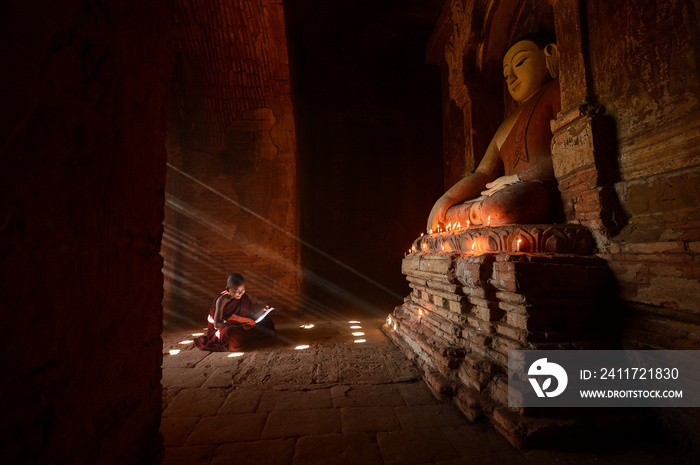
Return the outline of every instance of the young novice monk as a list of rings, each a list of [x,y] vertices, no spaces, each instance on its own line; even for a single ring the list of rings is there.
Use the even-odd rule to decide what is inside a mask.
[[[207,334],[196,339],[195,344],[199,349],[213,351],[235,351],[254,341],[266,336],[273,335],[275,331],[274,323],[268,314],[260,323],[255,324],[256,313],[253,309],[253,305],[250,298],[245,293],[244,277],[240,274],[234,273],[227,278],[227,288],[215,300],[209,312]]]

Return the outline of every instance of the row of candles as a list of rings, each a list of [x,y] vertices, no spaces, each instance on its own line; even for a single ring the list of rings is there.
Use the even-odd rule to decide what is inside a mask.
[[[467,222],[466,227],[462,227],[460,222],[452,223],[448,223],[444,230],[438,227],[436,234],[440,234],[458,231],[458,230],[463,229],[470,229],[470,222],[468,219]],[[518,238],[516,242],[516,251],[521,253],[522,242],[522,238]],[[407,253],[403,253],[405,258],[409,254],[417,252],[415,245],[411,245],[413,246],[409,249]],[[476,240],[473,240],[471,248],[472,253],[476,252],[475,251],[476,245]],[[427,243],[423,242],[422,247],[423,251],[429,251]],[[490,227],[490,215],[487,220],[487,227]],[[432,230],[428,230],[428,234],[432,236],[434,234]],[[443,252],[445,249],[444,243],[441,248]],[[421,233],[421,237],[423,237],[425,233]]]

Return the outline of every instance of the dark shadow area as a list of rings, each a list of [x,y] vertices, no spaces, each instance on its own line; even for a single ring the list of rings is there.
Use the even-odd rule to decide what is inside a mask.
[[[305,295],[339,311],[363,301],[389,312],[410,290],[400,272],[403,255],[423,229],[432,204],[443,193],[440,78],[438,66],[425,64],[425,47],[442,6],[441,1],[379,2],[342,1],[284,2],[298,150],[298,178],[301,222],[300,235],[307,245],[302,247]]]

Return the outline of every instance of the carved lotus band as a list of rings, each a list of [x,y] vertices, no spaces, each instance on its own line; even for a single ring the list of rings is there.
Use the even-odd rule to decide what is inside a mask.
[[[451,252],[480,254],[487,253],[529,253],[590,255],[594,252],[595,243],[589,230],[582,226],[566,224],[567,225],[519,225],[465,229],[422,236],[415,240],[412,248],[412,252],[432,253]]]

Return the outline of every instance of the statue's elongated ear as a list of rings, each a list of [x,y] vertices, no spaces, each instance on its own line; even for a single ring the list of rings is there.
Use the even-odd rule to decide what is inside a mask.
[[[558,48],[556,44],[550,43],[544,47],[544,51],[546,60],[546,65],[549,72],[550,76],[554,79],[558,78],[559,72],[559,59]]]

